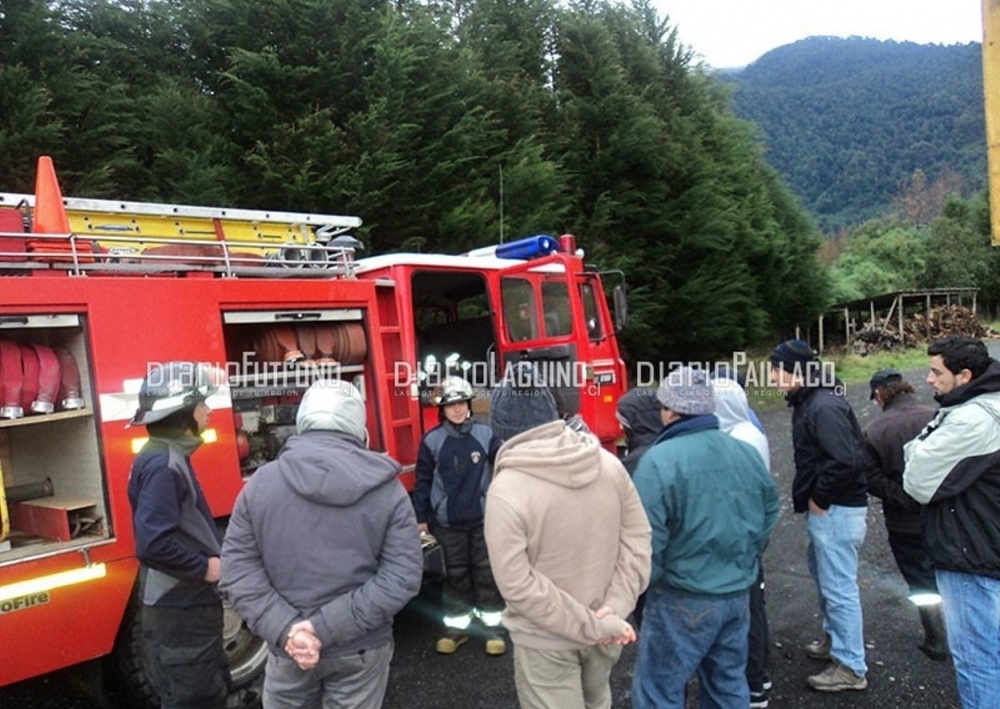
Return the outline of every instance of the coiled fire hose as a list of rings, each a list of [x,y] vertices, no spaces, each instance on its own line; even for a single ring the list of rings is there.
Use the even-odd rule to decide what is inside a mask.
[[[21,396],[23,381],[20,347],[12,341],[0,339],[0,393],[0,418],[14,419],[23,417],[24,413],[21,403]]]
[[[85,404],[81,391],[81,377],[77,363],[71,352],[65,348],[55,348],[61,371],[59,398],[62,409],[67,410],[83,409]]]
[[[21,405],[23,410],[27,411],[31,411],[31,406],[38,394],[38,387],[40,366],[37,354],[34,348],[30,345],[25,345],[21,344],[20,349],[23,377],[21,397]]]
[[[31,406],[31,410],[36,413],[52,413],[55,409],[55,404],[61,384],[60,364],[58,357],[52,348],[39,344],[34,344],[33,346],[37,354],[39,363],[38,394],[36,399]]]

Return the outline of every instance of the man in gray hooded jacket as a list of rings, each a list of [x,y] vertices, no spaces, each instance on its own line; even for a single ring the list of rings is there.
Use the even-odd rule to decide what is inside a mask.
[[[401,467],[388,456],[366,450],[365,407],[360,393],[349,383],[335,380],[315,382],[303,397],[297,416],[297,435],[289,440],[277,459],[257,470],[238,498],[222,548],[222,588],[241,617],[269,646],[263,701],[267,709],[338,707],[356,709],[375,709],[382,704],[393,650],[392,619],[419,590],[422,576],[422,554],[413,507],[397,476]]]

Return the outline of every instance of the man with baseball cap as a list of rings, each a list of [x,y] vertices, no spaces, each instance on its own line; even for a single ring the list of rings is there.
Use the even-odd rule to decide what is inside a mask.
[[[929,658],[940,661],[948,657],[947,639],[933,565],[922,534],[920,504],[903,490],[904,445],[915,438],[935,414],[936,408],[919,403],[915,395],[913,386],[896,370],[890,368],[877,371],[870,379],[871,397],[883,411],[866,426],[864,433],[864,461],[869,493],[881,499],[888,541],[898,568],[908,585],[911,600],[917,605],[924,630],[924,640],[918,647]]]

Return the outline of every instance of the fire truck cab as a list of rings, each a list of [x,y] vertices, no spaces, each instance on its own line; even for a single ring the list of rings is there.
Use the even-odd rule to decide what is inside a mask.
[[[612,450],[620,434],[614,408],[626,382],[615,336],[616,326],[610,315],[599,274],[584,267],[573,237],[565,234],[558,240],[542,235],[457,256],[413,254],[396,254],[363,259],[358,264],[358,277],[395,284],[405,354],[394,375],[395,386],[409,386],[420,404],[422,428],[427,430],[439,421],[432,396],[445,377],[456,375],[467,379],[478,394],[472,405],[474,413],[486,413],[488,390],[502,379],[516,362],[531,361],[549,383],[566,418],[577,416]]]
[[[465,376],[477,390],[473,412],[486,416],[489,389],[512,363],[531,359],[550,379],[565,416],[577,416],[610,448],[620,434],[613,410],[626,381],[600,276],[585,266],[570,237],[540,237],[463,255],[397,254],[356,259],[357,242],[347,234],[362,223],[353,217],[71,199],[63,199],[50,160],[41,159],[35,195],[0,194],[0,514],[0,680],[0,686],[105,656],[135,692],[135,706],[156,705],[141,665],[135,587],[139,574],[126,489],[132,458],[145,441],[145,428],[126,426],[136,409],[138,388],[151,365],[172,360],[204,361],[225,372],[224,384],[208,402],[214,414],[193,463],[221,530],[247,477],[276,455],[293,431],[298,402],[307,387],[321,377],[354,382],[367,399],[370,445],[403,463],[402,483],[410,490],[420,437],[437,423],[436,386],[450,373]],[[233,612],[227,612],[224,639],[238,696],[261,680],[267,650]]]

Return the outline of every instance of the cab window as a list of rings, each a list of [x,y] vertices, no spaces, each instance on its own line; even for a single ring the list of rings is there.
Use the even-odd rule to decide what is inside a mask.
[[[530,282],[526,279],[513,277],[504,277],[501,283],[501,295],[503,303],[503,313],[509,339],[513,341],[523,341],[537,338],[539,330],[537,321],[534,290]]]
[[[568,288],[566,281],[552,281],[542,283],[542,302],[544,314],[544,332],[546,337],[557,337],[571,335],[573,331]]]
[[[584,315],[589,340],[600,340],[604,337],[600,314],[594,289],[590,283],[583,283],[581,286],[581,295],[583,303]]]

